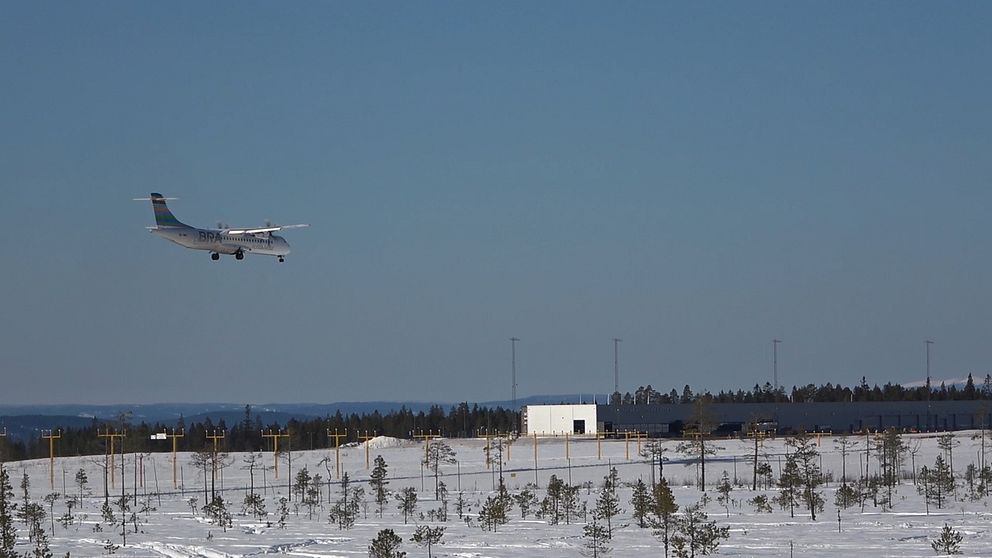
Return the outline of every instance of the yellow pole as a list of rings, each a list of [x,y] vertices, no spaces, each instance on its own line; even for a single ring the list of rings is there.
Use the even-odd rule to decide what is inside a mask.
[[[172,466],[174,489],[178,488],[177,473],[177,440],[184,437],[184,430],[180,434],[176,434],[174,428],[172,434],[166,433],[166,436],[172,440]]]
[[[534,461],[535,463],[535,477],[537,476],[538,460],[538,439],[536,431],[533,436]],[[535,482],[536,484],[536,477]]]
[[[336,454],[336,478],[340,479],[341,475],[340,452],[340,438],[347,438],[347,429],[345,429],[344,433],[339,434],[336,428],[332,434],[328,428],[327,436],[334,439]]]
[[[278,456],[278,440],[281,438],[289,438],[290,434],[287,432],[283,434],[278,432],[272,433],[271,431],[267,432],[263,431],[262,434],[263,438],[272,438],[273,442],[274,466],[275,479],[279,479]]]
[[[369,469],[370,467],[370,444],[367,442],[375,437],[375,434],[369,435],[367,430],[366,432],[358,437],[364,442],[366,455],[366,468]]]
[[[206,435],[206,438],[211,439],[213,442],[213,444],[212,474],[214,478],[216,477],[217,467],[217,449],[218,441],[225,437],[225,432],[221,430],[219,436],[216,429],[211,431],[211,433]]]
[[[426,462],[429,458],[429,448],[430,440],[441,437],[441,433],[440,429],[437,435],[433,435],[433,430],[429,430],[428,434],[413,434],[414,439],[421,439],[425,441],[425,456],[424,461]]]
[[[486,463],[486,467],[488,470],[491,466],[491,435],[487,428],[486,433],[486,457],[487,455]]]
[[[42,439],[49,439],[50,453],[50,486],[53,491],[54,489],[54,441],[61,438],[61,434],[60,430],[58,435],[54,434],[53,430],[42,430]]]
[[[98,432],[98,437],[109,438],[109,452],[110,460],[109,464],[111,487],[115,488],[115,468],[114,464],[115,460],[114,441],[118,437],[122,439],[126,435],[122,431],[121,433],[111,432],[109,429],[102,434]]]
[[[630,458],[629,455],[629,444],[630,434],[629,430],[624,432],[625,436],[625,457],[628,462]]]
[[[570,455],[569,438],[570,440],[569,432],[565,431],[565,442],[566,456],[566,460],[570,460]]]

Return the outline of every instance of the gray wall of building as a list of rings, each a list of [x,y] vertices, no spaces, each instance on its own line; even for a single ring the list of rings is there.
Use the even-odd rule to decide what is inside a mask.
[[[891,427],[907,430],[954,430],[978,428],[981,424],[992,425],[992,401],[977,401],[889,402],[748,403],[711,403],[708,411],[718,423],[724,423],[727,430],[735,423],[747,423],[755,420],[776,421],[779,429],[801,430],[830,430],[836,432],[885,429]],[[676,434],[677,423],[691,421],[693,404],[669,404],[665,405],[597,405],[597,419],[604,429],[613,431],[636,430],[656,434]]]

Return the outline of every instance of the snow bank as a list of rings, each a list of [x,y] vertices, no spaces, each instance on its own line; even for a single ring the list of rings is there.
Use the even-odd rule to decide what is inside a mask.
[[[416,442],[396,438],[387,436],[378,436],[365,442],[371,449],[377,449],[394,448],[407,447],[412,445],[416,445]]]

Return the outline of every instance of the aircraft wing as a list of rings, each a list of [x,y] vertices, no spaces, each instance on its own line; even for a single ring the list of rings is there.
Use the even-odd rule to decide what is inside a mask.
[[[291,225],[272,225],[254,228],[235,228],[222,230],[223,233],[231,235],[269,233],[287,229],[310,227],[310,224],[293,224]]]

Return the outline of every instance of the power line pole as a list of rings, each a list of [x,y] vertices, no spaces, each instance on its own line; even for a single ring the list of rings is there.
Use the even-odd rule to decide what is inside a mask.
[[[515,354],[515,343],[521,339],[514,337],[510,337],[511,345],[511,387],[514,409],[516,409],[517,398],[516,391],[517,386],[516,377]]]
[[[776,393],[778,390],[779,385],[778,383],[777,360],[777,347],[782,341],[778,339],[772,339],[773,347],[773,387]]]
[[[615,387],[614,393],[619,394],[619,379],[618,356],[618,344],[623,340],[619,338],[613,338],[614,346],[614,365]]]
[[[929,431],[932,412],[931,409],[931,393],[932,389],[931,384],[930,361],[930,348],[934,341],[928,339],[924,341],[925,345],[926,365],[927,415],[927,420],[926,427]]]

